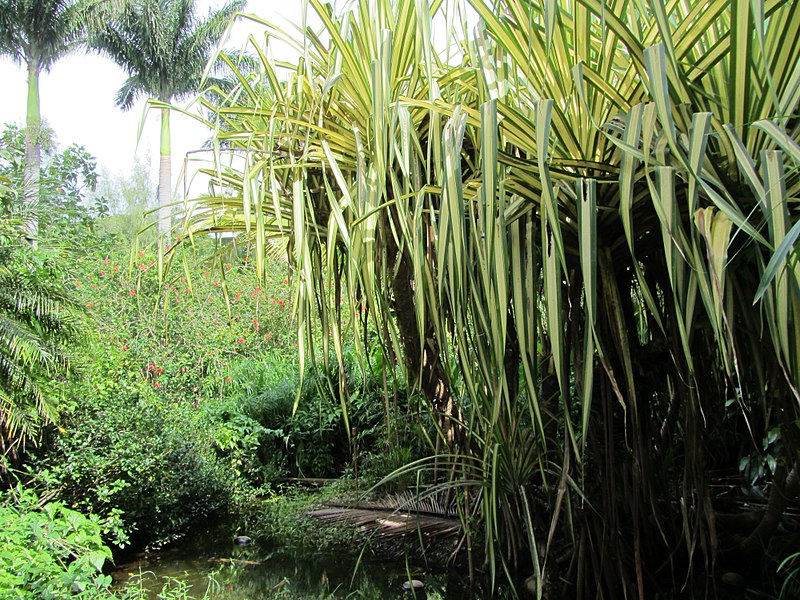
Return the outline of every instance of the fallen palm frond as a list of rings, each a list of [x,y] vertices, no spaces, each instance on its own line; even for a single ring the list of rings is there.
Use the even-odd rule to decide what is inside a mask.
[[[442,538],[460,535],[462,530],[460,521],[455,517],[439,517],[411,512],[401,512],[395,509],[340,507],[328,507],[311,511],[307,513],[314,518],[326,523],[340,523],[345,522],[360,529],[374,539],[383,540],[391,538],[411,536],[426,538]]]

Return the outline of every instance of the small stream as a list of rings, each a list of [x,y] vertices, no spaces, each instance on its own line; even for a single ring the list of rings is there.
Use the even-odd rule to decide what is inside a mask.
[[[423,567],[364,559],[359,562],[357,557],[293,550],[265,540],[254,539],[252,545],[245,547],[235,545],[230,527],[218,524],[196,532],[164,550],[144,555],[117,567],[112,574],[116,586],[129,581],[150,590],[154,599],[165,585],[172,590],[189,588],[189,595],[198,600],[205,598],[217,600],[251,600],[281,598],[294,600],[349,599],[406,599],[415,597],[430,600],[451,600],[471,598],[463,588],[462,578],[456,573],[432,573]],[[415,595],[403,593],[402,586],[410,578],[424,582],[426,588]]]

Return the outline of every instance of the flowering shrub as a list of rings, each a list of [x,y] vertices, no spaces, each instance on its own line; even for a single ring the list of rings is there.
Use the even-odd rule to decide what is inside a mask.
[[[168,541],[211,512],[224,508],[241,481],[229,475],[241,458],[230,453],[230,444],[249,447],[235,435],[222,445],[210,408],[234,394],[239,383],[231,383],[240,363],[271,357],[281,363],[293,363],[294,347],[290,310],[277,308],[290,302],[291,290],[282,265],[274,265],[275,274],[259,283],[245,264],[211,267],[191,254],[187,270],[160,285],[157,276],[157,257],[144,250],[131,253],[109,245],[75,258],[66,276],[80,304],[87,307],[86,339],[76,369],[79,377],[59,383],[62,398],[62,421],[37,454],[37,468],[48,473],[66,503],[105,516],[119,512],[134,543],[143,544]]]

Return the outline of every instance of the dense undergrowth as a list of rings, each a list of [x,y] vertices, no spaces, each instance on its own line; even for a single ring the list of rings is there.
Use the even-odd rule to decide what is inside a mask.
[[[119,225],[120,215],[108,217],[105,199],[91,204],[83,197],[94,189],[93,162],[77,147],[69,156],[83,157],[81,164],[60,162],[59,176],[76,190],[68,211],[41,232],[39,250],[33,250],[15,236],[21,215],[3,213],[2,258],[10,272],[29,273],[32,285],[57,291],[52,310],[73,310],[75,334],[66,346],[63,370],[41,368],[32,375],[48,402],[49,412],[41,412],[31,397],[15,396],[22,412],[32,417],[24,433],[4,423],[3,493],[0,514],[3,530],[0,595],[13,592],[18,598],[105,597],[110,580],[101,570],[113,551],[159,547],[182,536],[197,522],[272,498],[288,478],[339,478],[368,486],[415,454],[414,417],[397,382],[373,360],[362,363],[348,349],[345,371],[326,371],[323,360],[298,371],[295,325],[292,321],[293,279],[284,261],[271,261],[263,278],[256,278],[249,248],[203,238],[176,243],[162,258],[172,263],[167,270],[145,233],[132,240]],[[6,146],[2,192],[12,199],[17,171]],[[280,519],[283,530],[302,521],[286,512],[298,503],[288,502]],[[344,404],[337,395],[341,376],[349,393]],[[170,593],[181,598],[181,584],[175,581]],[[117,594],[146,594],[133,586]],[[349,422],[342,420],[343,405],[347,407]],[[261,523],[265,531],[279,524]],[[387,390],[394,395],[391,403],[385,400]],[[8,135],[6,145],[19,137]]]

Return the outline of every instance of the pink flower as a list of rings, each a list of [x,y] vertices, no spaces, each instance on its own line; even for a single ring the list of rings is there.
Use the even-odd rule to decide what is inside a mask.
[[[283,280],[283,284],[287,284],[289,283],[288,278],[284,278]]]

